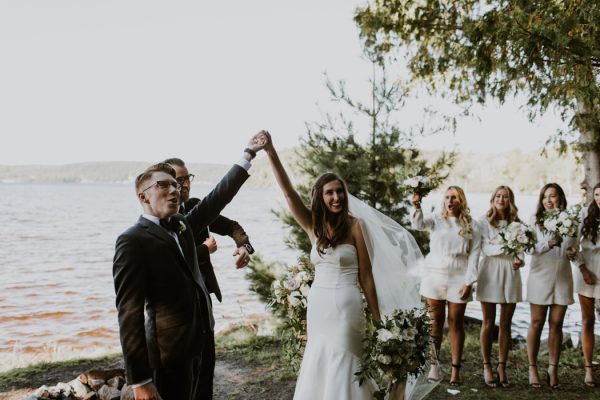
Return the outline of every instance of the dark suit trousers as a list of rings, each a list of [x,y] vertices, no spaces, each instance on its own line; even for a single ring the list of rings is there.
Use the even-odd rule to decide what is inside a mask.
[[[197,398],[196,395],[199,391],[201,362],[202,356],[197,356],[190,359],[185,365],[181,365],[174,368],[162,368],[154,370],[154,382],[160,395],[163,400],[192,400]]]
[[[213,385],[215,362],[215,355],[214,332],[211,331],[206,334],[206,339],[203,351],[199,380],[199,383],[194,400],[212,400],[213,396]]]

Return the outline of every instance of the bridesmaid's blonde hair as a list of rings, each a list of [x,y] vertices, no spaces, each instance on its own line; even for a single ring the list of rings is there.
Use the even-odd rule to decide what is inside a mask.
[[[460,212],[456,215],[457,223],[460,228],[459,235],[465,238],[471,238],[473,231],[472,223],[472,219],[464,191],[460,187],[456,186],[449,186],[444,193],[446,193],[451,190],[455,192],[458,200],[460,204]],[[446,209],[445,204],[445,194],[442,203],[442,217],[447,220],[449,215]]]
[[[520,222],[518,215],[518,209],[515,204],[514,194],[510,187],[505,185],[501,185],[496,188],[492,194],[490,201],[490,208],[486,214],[488,220],[491,225],[496,228],[498,227],[499,218],[499,214],[494,206],[495,197],[500,190],[506,190],[508,194],[508,205],[505,209],[505,217],[508,224],[515,222]]]

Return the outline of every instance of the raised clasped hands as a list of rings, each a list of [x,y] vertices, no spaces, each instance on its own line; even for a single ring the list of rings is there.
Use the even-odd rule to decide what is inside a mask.
[[[248,143],[247,147],[255,152],[257,152],[265,148],[268,138],[267,140],[267,135],[269,135],[269,134],[266,130],[262,130],[256,134],[252,137]],[[268,137],[270,141],[270,136],[268,136]]]

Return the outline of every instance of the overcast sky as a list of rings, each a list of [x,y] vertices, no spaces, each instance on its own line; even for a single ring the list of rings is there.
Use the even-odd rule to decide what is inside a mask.
[[[176,155],[191,162],[229,163],[236,160],[251,135],[261,129],[269,129],[278,147],[293,147],[305,133],[305,122],[321,119],[319,109],[326,111],[338,108],[328,100],[323,74],[348,81],[358,97],[368,94],[367,80],[372,69],[362,56],[357,30],[352,20],[353,10],[363,0],[224,0],[216,1],[0,0],[0,164],[57,164],[87,161],[155,161]],[[472,120],[461,122],[456,137],[448,134],[423,139],[418,143],[425,148],[454,148],[484,152],[504,151],[516,147],[527,150],[540,148],[546,140],[561,124],[556,117],[547,117],[531,125],[515,103],[502,107],[492,106],[480,112],[481,121]],[[408,126],[420,119],[414,111],[405,119]]]

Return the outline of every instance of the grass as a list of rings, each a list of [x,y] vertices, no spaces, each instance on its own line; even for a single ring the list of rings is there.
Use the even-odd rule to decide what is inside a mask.
[[[528,384],[528,361],[525,347],[517,345],[510,351],[507,370],[511,387],[507,389],[499,388],[489,389],[484,386],[479,345],[479,324],[473,323],[467,325],[467,333],[461,372],[462,386],[450,387],[448,381],[450,374],[450,353],[447,332],[441,350],[442,381],[427,399],[534,399],[600,399],[600,388],[592,389],[585,387],[583,383],[584,375],[581,350],[570,348],[563,350],[559,370],[560,390],[551,390],[545,382],[545,369],[548,363],[547,354],[542,353],[538,361],[540,375],[543,385],[541,389],[531,389]],[[215,399],[292,399],[297,373],[281,355],[279,339],[274,337],[256,336],[252,330],[243,327],[216,339],[217,357],[217,378],[215,384]],[[42,385],[53,385],[61,381],[68,381],[92,368],[115,368],[123,366],[120,353],[95,359],[83,359],[37,364],[0,373],[0,392],[24,388],[36,388]],[[461,392],[454,396],[448,393],[446,389],[457,389]],[[497,344],[493,344],[493,360],[497,359]],[[597,369],[595,378],[600,382],[600,377]]]
[[[546,369],[548,365],[548,353],[539,352],[538,366],[542,388],[533,390],[528,384],[528,359],[525,345],[515,345],[509,352],[507,371],[511,387],[506,389],[498,387],[494,388],[486,388],[483,381],[483,368],[479,344],[479,324],[468,324],[462,363],[461,374],[462,385],[458,387],[449,386],[450,368],[450,351],[447,331],[445,334],[441,352],[442,374],[442,381],[430,395],[427,399],[446,399],[450,398],[471,399],[544,399],[600,399],[600,388],[591,389],[583,385],[584,373],[581,349],[567,348],[562,351],[559,368],[559,375],[560,389],[552,390],[546,383]],[[497,343],[493,343],[492,358],[496,362],[498,352]],[[461,392],[454,396],[447,392],[448,389],[457,389]],[[597,381],[599,381],[598,368],[595,372]]]

